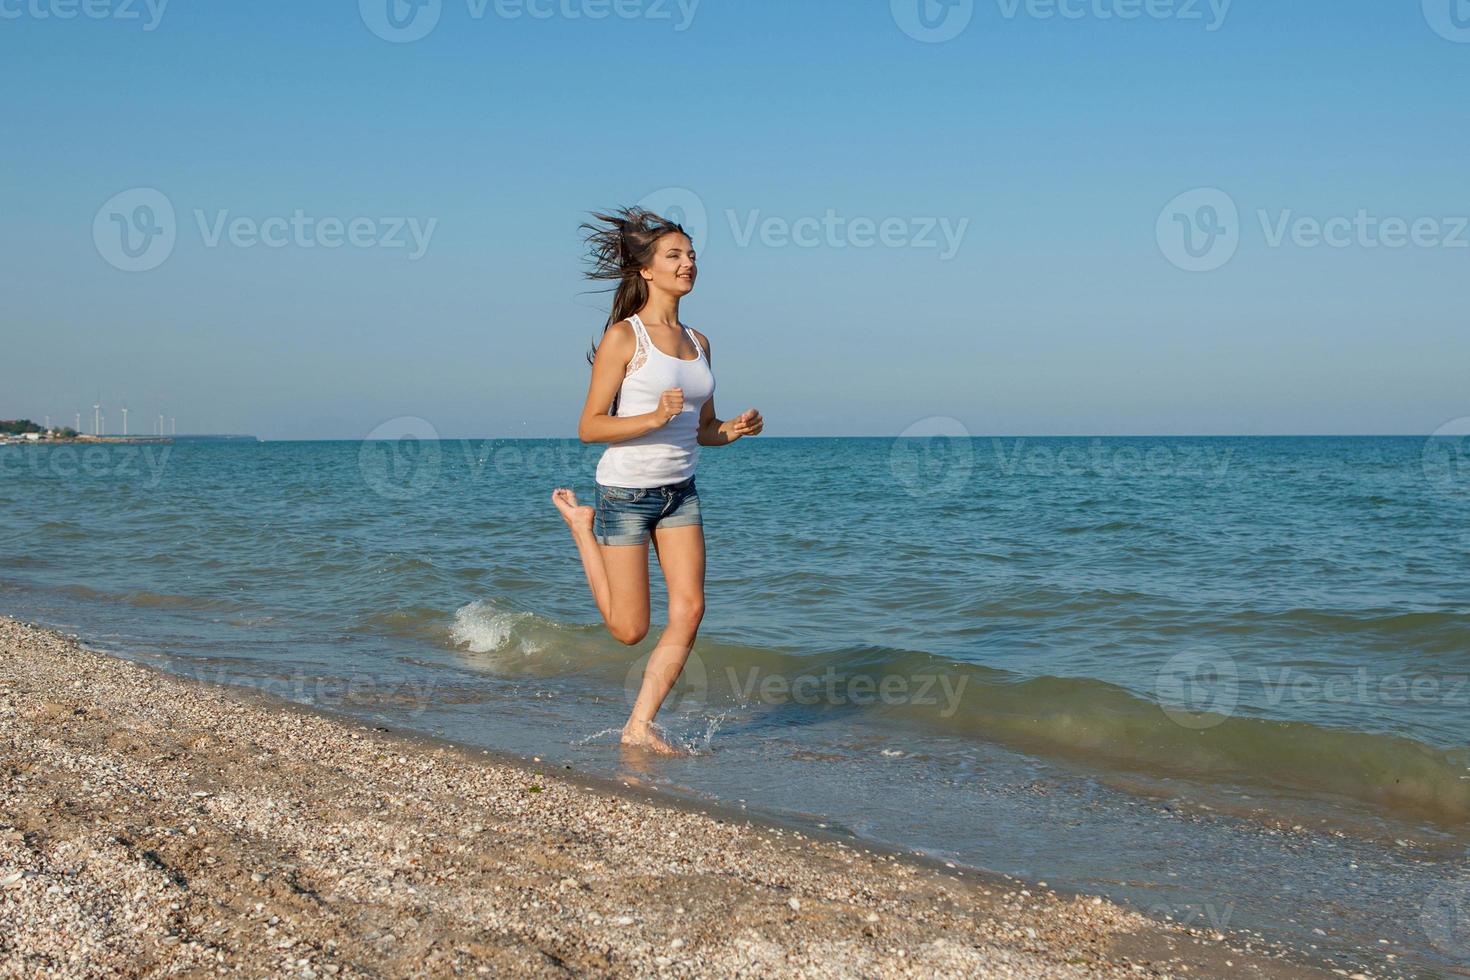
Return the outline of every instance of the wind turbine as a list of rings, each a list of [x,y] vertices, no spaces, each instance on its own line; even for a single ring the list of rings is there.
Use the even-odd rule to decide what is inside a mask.
[[[163,430],[164,426],[164,417],[162,413],[160,413],[157,420],[158,428],[158,434],[161,438],[164,434]]]
[[[176,417],[171,416],[170,421],[171,435],[177,435]]]
[[[94,403],[94,435],[100,436],[101,432],[101,414],[100,395],[97,403]]]
[[[128,434],[128,427],[127,418],[128,410],[125,406],[121,408],[122,416],[122,434],[125,438]]]
[[[80,434],[81,430],[80,413],[78,410],[75,414],[75,421],[74,430]]]

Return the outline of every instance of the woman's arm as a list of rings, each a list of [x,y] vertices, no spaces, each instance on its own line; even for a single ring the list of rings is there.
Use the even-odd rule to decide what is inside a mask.
[[[636,340],[630,321],[623,320],[608,329],[595,354],[589,391],[578,425],[578,438],[585,443],[615,443],[638,437],[662,427],[667,421],[658,411],[626,417],[610,416],[608,411],[621,386],[628,365],[636,349]]]
[[[699,424],[697,441],[700,446],[725,446],[747,435],[758,435],[763,427],[763,420],[757,410],[751,408],[733,420],[721,420],[717,417],[712,395],[704,404]],[[705,350],[706,360],[710,362],[710,348],[707,338],[702,333],[694,331]]]

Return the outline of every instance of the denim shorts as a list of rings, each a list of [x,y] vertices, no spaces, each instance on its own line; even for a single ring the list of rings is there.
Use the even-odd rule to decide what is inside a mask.
[[[653,527],[672,527],[703,524],[695,479],[692,475],[684,481],[657,487],[643,488],[628,488],[596,484],[597,498],[594,519],[594,534],[599,543],[606,545],[635,545],[648,543]]]

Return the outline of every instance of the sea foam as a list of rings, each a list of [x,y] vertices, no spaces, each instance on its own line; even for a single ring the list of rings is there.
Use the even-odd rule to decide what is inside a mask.
[[[540,651],[543,646],[526,637],[516,635],[516,625],[535,617],[529,612],[499,609],[491,600],[476,600],[457,609],[450,636],[453,643],[473,653],[493,653],[514,650],[529,654]]]

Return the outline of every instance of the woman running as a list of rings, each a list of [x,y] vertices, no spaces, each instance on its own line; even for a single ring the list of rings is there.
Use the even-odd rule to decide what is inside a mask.
[[[708,338],[679,321],[680,300],[692,291],[697,275],[694,245],[681,226],[640,208],[593,216],[597,224],[587,224],[592,279],[616,282],[612,309],[601,342],[588,356],[592,369],[589,392],[579,421],[579,438],[586,443],[608,443],[596,469],[596,506],[580,506],[572,489],[556,488],[551,498],[572,531],[590,587],[607,628],[622,644],[635,645],[647,635],[650,623],[648,543],[651,537],[668,590],[669,622],[647,664],[639,694],[622,733],[622,743],[673,755],[679,752],[653,730],[653,720],[688,659],[704,610],[705,550],[695,472],[700,446],[722,446],[761,432],[764,420],[754,408],[727,422],[716,417]]]

